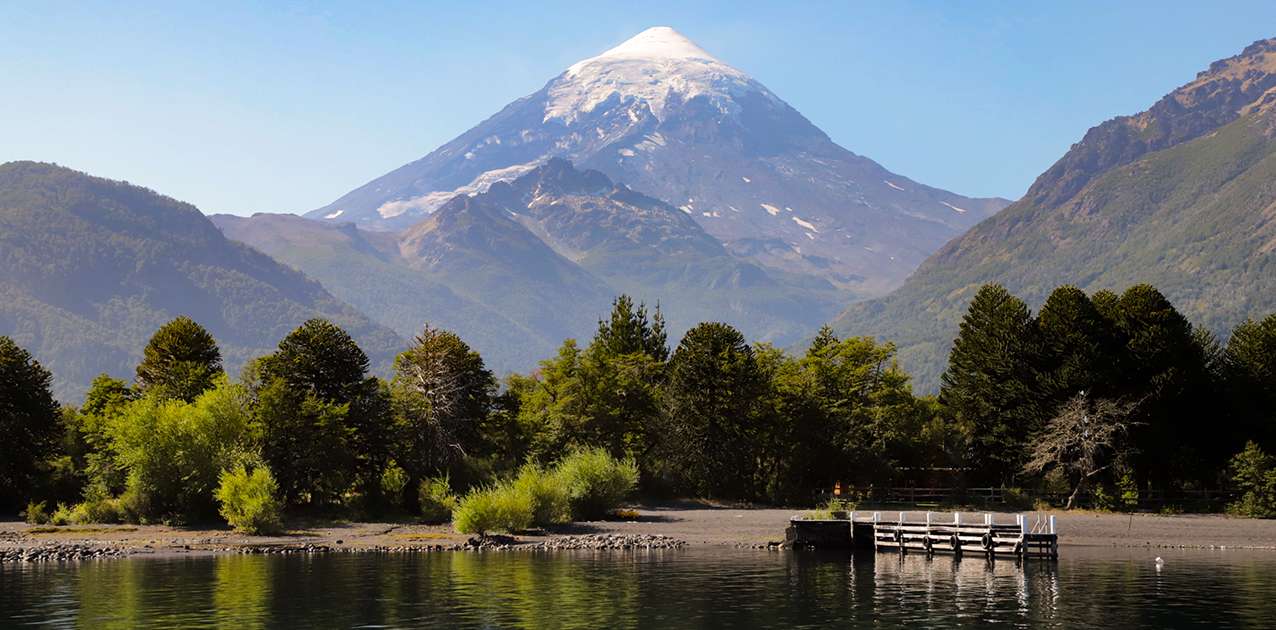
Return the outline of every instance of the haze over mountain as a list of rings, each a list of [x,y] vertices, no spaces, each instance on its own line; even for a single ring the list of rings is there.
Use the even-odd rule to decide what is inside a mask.
[[[657,26],[599,55],[576,63],[536,93],[517,100],[487,120],[419,160],[372,181],[306,216],[332,222],[353,222],[366,229],[395,230],[414,225],[457,195],[486,191],[494,182],[512,180],[554,157],[562,157],[676,206],[735,254],[767,267],[819,277],[855,295],[879,295],[898,285],[926,257],[945,242],[1009,203],[999,199],[972,199],[919,184],[832,143],[828,136],[759,82],[714,57],[670,28]]]
[[[1089,130],[1060,160],[1038,178],[1024,198],[941,248],[899,289],[885,298],[850,306],[835,324],[843,332],[872,335],[899,343],[901,360],[925,390],[937,387],[944,360],[966,305],[980,284],[996,281],[1038,306],[1055,286],[1067,283],[1092,291],[1148,282],[1162,290],[1189,318],[1222,336],[1246,317],[1259,317],[1276,310],[1276,38],[1255,42],[1240,54],[1215,63],[1142,113],[1115,118]]]
[[[753,338],[786,343],[799,339],[838,310],[845,294],[821,278],[768,269],[734,255],[683,211],[612,181],[599,171],[576,169],[564,159],[552,158],[511,181],[496,181],[485,192],[457,195],[415,225],[399,233],[366,231],[347,223],[319,222],[293,216],[260,214],[247,218],[219,215],[212,219],[229,237],[243,241],[314,277],[343,299],[406,336],[419,332],[423,322],[452,329],[474,344],[498,371],[531,369],[538,360],[550,356],[565,337],[588,338],[614,296],[624,292],[651,305],[660,304],[673,336],[704,320],[726,321],[742,328]]]
[[[404,343],[393,332],[374,323],[301,274],[244,245],[229,240],[195,207],[129,184],[94,177],[55,165],[31,162],[11,162],[0,166],[0,299],[0,334],[12,337],[54,373],[57,395],[76,402],[99,372],[130,379],[147,340],[159,326],[178,315],[188,315],[209,329],[220,345],[226,367],[234,374],[249,358],[270,352],[284,335],[310,317],[326,317],[349,330],[377,365],[384,367]]]

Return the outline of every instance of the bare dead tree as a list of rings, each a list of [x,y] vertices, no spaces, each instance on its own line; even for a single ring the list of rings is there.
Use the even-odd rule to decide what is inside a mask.
[[[1096,476],[1111,467],[1118,457],[1122,442],[1132,425],[1127,419],[1136,404],[1103,399],[1091,400],[1084,390],[1063,404],[1038,437],[1029,460],[1022,469],[1027,473],[1036,474],[1051,469],[1059,469],[1077,479],[1064,509],[1071,509],[1082,489]]]

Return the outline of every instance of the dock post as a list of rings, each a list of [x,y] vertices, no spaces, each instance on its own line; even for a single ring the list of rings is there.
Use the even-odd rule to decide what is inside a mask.
[[[1055,515],[1049,515],[1049,532],[1052,534],[1056,534],[1056,524]]]

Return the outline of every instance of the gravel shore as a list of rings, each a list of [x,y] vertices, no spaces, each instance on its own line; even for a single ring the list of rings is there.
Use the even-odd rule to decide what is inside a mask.
[[[301,527],[281,536],[246,536],[224,529],[178,528],[162,526],[95,526],[33,527],[21,522],[0,522],[0,561],[57,561],[121,556],[232,553],[422,552],[487,549],[544,551],[574,549],[663,549],[690,546],[762,546],[782,539],[787,521],[801,510],[722,507],[682,501],[676,504],[637,507],[637,517],[629,520],[576,523],[549,533],[476,541],[445,526],[404,523],[328,523]],[[1276,521],[1245,519],[1219,515],[1162,515],[1073,512],[1056,514],[1061,546],[1094,546],[1276,550]],[[1014,522],[1012,513],[998,513],[997,522]],[[974,523],[983,519],[980,514],[968,513],[962,518]],[[920,519],[920,512],[908,513]]]

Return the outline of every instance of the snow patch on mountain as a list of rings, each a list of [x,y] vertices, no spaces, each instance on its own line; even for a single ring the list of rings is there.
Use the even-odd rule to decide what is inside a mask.
[[[338,210],[324,216],[325,219],[335,219],[341,216],[344,212],[344,210]]]
[[[800,226],[810,231],[818,233],[820,231],[813,224],[800,218],[796,216],[792,216],[791,219]]]
[[[459,195],[470,195],[486,192],[491,185],[499,181],[511,181],[539,166],[545,160],[540,159],[508,167],[486,171],[480,174],[468,184],[449,191],[434,191],[415,197],[387,202],[378,207],[377,212],[384,219],[396,217],[409,212],[422,215],[431,213],[453,198]]]
[[[940,203],[945,206],[959,213],[963,214],[967,212],[967,210],[953,205],[946,202],[941,201]]]
[[[890,187],[896,190],[903,191],[905,191],[905,189],[897,185],[892,182],[885,180],[883,180],[885,184],[886,184]]]
[[[773,205],[763,203],[759,205],[765,210],[772,216],[778,216],[780,213],[780,209]]]

